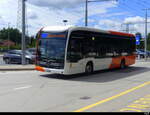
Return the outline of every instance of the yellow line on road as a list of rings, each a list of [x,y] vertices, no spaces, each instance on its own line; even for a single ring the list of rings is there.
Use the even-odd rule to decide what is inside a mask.
[[[133,91],[141,88],[145,86],[150,84],[150,80],[149,82],[146,82],[138,86],[132,88],[121,93],[111,97],[105,99],[93,104],[87,106],[74,111],[75,112],[82,112],[92,108],[101,104],[109,101],[117,98],[124,95],[129,93]]]

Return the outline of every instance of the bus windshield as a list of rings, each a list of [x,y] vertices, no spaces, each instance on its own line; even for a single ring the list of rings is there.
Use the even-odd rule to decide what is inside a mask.
[[[52,61],[55,62],[63,62],[64,64],[65,52],[67,38],[66,35],[67,37],[67,32],[59,33],[52,33],[48,32],[50,33],[42,33],[38,43],[38,61],[42,61],[47,62],[47,64]]]

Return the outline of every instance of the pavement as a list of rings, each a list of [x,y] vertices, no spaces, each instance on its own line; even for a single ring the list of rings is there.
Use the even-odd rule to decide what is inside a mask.
[[[15,65],[13,64],[9,65],[4,63],[2,59],[3,55],[0,54],[0,71],[26,71],[35,70],[35,65]]]
[[[35,70],[35,65],[0,65],[0,71],[26,71]]]
[[[122,70],[118,69],[114,70],[108,70],[97,72],[91,75],[78,75],[68,76],[64,77],[60,75],[51,74],[46,72],[30,71],[13,71],[0,72],[0,112],[80,112],[139,112],[143,112],[147,115],[149,115],[150,107],[150,62],[146,62],[138,62],[134,65]]]

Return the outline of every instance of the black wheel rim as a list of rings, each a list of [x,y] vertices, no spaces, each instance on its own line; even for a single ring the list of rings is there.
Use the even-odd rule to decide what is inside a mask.
[[[125,68],[125,62],[123,60],[121,63],[121,67],[120,65],[121,69],[123,69]]]
[[[86,67],[86,73],[91,73],[92,71],[92,67],[89,63]]]
[[[7,59],[5,60],[6,64],[9,64],[9,59]]]

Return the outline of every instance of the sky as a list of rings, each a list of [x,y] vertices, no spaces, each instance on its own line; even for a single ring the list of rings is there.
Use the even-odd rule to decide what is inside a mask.
[[[89,2],[88,5],[88,23],[89,27],[91,27],[105,30],[124,31],[125,33],[126,28],[126,24],[129,23],[129,29],[130,33],[132,33],[141,32],[144,37],[145,24],[144,26],[145,16],[145,8],[150,8],[150,1],[146,0],[117,0],[119,1],[111,0],[95,0],[99,2]],[[35,35],[42,27],[49,26],[64,26],[63,20],[68,20],[67,25],[80,26],[84,26],[85,24],[85,0],[27,0],[26,3],[26,11],[27,33],[30,35]],[[0,0],[0,29],[5,28],[9,26],[15,28],[17,27],[17,22],[21,22],[21,18],[17,18],[20,17],[17,13],[20,12],[18,5],[18,0]],[[149,17],[150,15],[150,11],[149,9],[148,12]],[[148,28],[150,28],[150,24],[148,24]],[[150,21],[150,17],[149,18],[148,16],[148,21]],[[150,29],[147,30],[150,32]],[[94,0],[90,0],[88,1],[92,1]]]

